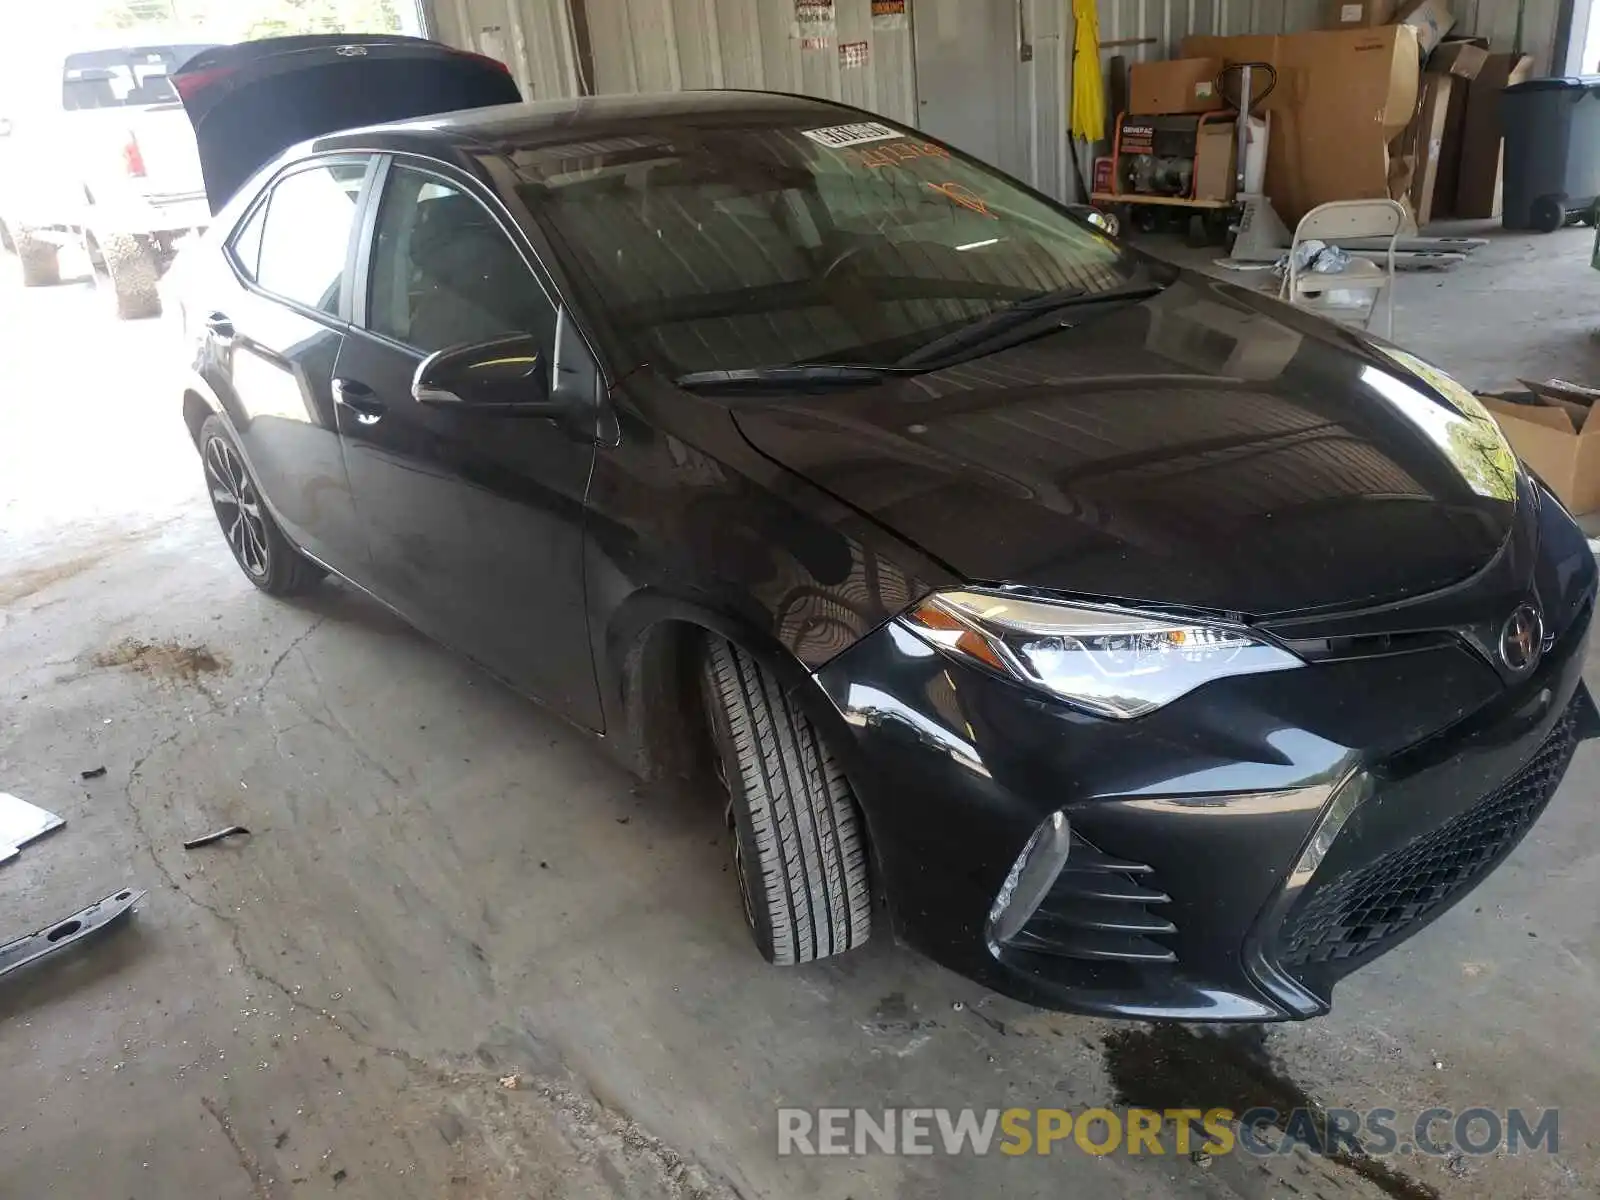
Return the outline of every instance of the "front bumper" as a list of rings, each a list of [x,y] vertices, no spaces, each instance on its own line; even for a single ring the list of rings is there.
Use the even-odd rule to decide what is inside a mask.
[[[1115,1016],[1193,1020],[1301,1019],[1328,1011],[1335,982],[1444,913],[1511,851],[1553,795],[1578,741],[1600,726],[1581,679],[1595,592],[1595,564],[1566,515],[1550,502],[1539,521],[1552,531],[1531,574],[1551,616],[1553,639],[1531,674],[1513,681],[1491,667],[1467,635],[1393,653],[1314,663],[1298,670],[1215,682],[1137,721],[1097,719],[940,654],[896,625],[885,626],[815,675],[852,734],[847,756],[897,930],[903,939],[945,965],[997,991],[1039,1006]],[[992,942],[989,914],[1024,844],[1058,810],[1072,827],[1068,860],[1030,921],[1000,945]]]

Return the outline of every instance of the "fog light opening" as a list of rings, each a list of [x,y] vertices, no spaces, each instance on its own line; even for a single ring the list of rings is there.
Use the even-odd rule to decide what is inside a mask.
[[[988,920],[987,939],[992,952],[998,952],[1000,945],[1010,940],[1024,927],[1048,894],[1068,859],[1071,839],[1069,822],[1062,812],[1056,811],[1035,830],[1012,867],[997,895]]]

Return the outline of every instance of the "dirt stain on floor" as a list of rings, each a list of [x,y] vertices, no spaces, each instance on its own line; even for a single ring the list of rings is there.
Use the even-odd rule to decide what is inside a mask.
[[[1408,1176],[1329,1131],[1327,1111],[1272,1061],[1263,1026],[1239,1026],[1199,1034],[1180,1024],[1164,1023],[1144,1028],[1118,1028],[1107,1035],[1104,1042],[1107,1068],[1121,1104],[1153,1110],[1226,1108],[1243,1115],[1254,1109],[1274,1109],[1278,1127],[1306,1141],[1312,1151],[1360,1176],[1396,1200],[1441,1200],[1438,1189]]]
[[[94,655],[92,660],[95,666],[104,668],[121,667],[154,679],[191,683],[197,683],[202,675],[225,672],[231,665],[226,657],[218,654],[203,645],[182,645],[174,641],[152,643],[130,638]]]
[[[82,555],[49,565],[10,572],[0,580],[0,607],[10,606],[58,583],[87,571],[104,561],[107,555],[104,551]]]

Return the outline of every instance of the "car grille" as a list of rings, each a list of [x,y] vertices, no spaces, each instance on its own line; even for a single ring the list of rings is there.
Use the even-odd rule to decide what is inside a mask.
[[[1279,962],[1288,967],[1305,967],[1363,957],[1402,939],[1483,877],[1507,855],[1541,814],[1564,774],[1577,744],[1577,709],[1571,705],[1526,767],[1472,808],[1366,866],[1353,869],[1325,883],[1289,919],[1279,942]]]
[[[1069,857],[1048,895],[1025,925],[1006,944],[1008,948],[1052,956],[1107,963],[1172,963],[1177,955],[1162,941],[1177,933],[1173,922],[1152,912],[1151,908],[1169,903],[1169,897],[1154,886],[1152,868],[1145,864],[1115,858],[1097,849],[1074,832]]]

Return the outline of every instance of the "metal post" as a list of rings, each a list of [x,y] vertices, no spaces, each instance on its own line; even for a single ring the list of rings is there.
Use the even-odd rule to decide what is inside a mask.
[[[1240,93],[1236,123],[1236,199],[1246,192],[1246,161],[1248,145],[1250,105],[1253,94],[1252,66],[1244,63],[1241,67]]]

